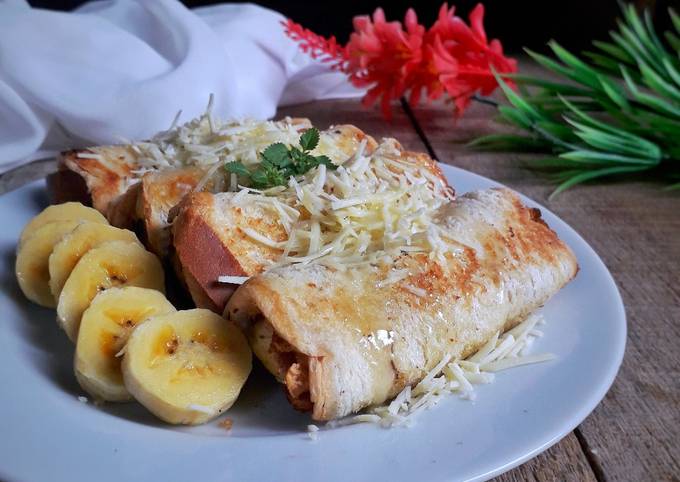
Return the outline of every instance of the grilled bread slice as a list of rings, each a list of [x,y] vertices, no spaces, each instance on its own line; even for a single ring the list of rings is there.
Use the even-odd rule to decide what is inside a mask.
[[[238,285],[219,281],[220,276],[249,277],[263,272],[277,261],[283,252],[281,248],[256,241],[246,230],[278,243],[286,241],[287,233],[279,218],[267,206],[255,201],[256,196],[233,193],[223,193],[213,194],[204,192],[190,195],[178,207],[173,223],[174,266],[177,274],[185,283],[196,305],[221,313],[226,303]],[[445,177],[435,162],[425,154],[409,152],[393,139],[386,139],[382,145],[388,145],[395,150],[396,154],[423,168],[432,176],[441,179],[444,185],[448,186]],[[372,143],[369,152],[375,150],[377,145]]]
[[[101,146],[63,152],[58,159],[58,170],[47,178],[48,187],[53,203],[61,203],[69,201],[78,201],[93,207],[110,219],[109,214],[115,206],[121,202],[130,188],[139,182],[139,176],[136,172],[139,168],[139,154],[130,146]]]
[[[168,216],[171,210],[189,193],[197,189],[211,192],[224,190],[224,182],[216,182],[215,177],[206,177],[210,170],[211,165],[188,165],[184,167],[168,167],[149,169],[148,161],[142,166],[140,160],[144,155],[132,146],[106,146],[64,152],[59,159],[59,170],[48,178],[48,183],[53,199],[58,201],[75,200],[91,205],[104,214],[112,225],[128,229],[135,229],[150,250],[162,257],[168,256],[170,244]],[[349,125],[339,125],[323,131],[317,151],[328,156],[336,162],[342,162],[354,152],[362,141],[366,138],[368,150],[377,143],[356,127]],[[258,145],[257,136],[263,124],[254,123],[240,141],[235,139],[234,149],[254,150],[247,139],[255,139],[254,145]],[[303,118],[288,118],[275,123],[283,133],[288,125],[301,130],[311,127],[311,121]]]
[[[139,185],[134,214],[134,220],[139,232],[143,232],[143,237],[149,249],[161,257],[165,257],[168,253],[171,242],[168,218],[171,209],[181,202],[184,197],[193,191],[206,174],[206,169],[195,166],[173,169],[145,173]],[[212,182],[205,186],[206,190],[210,192],[214,186]]]
[[[214,177],[204,178],[209,171],[204,167],[192,166],[184,168],[160,170],[144,174],[140,184],[134,218],[142,226],[147,245],[150,250],[163,257],[168,255],[171,241],[169,217],[172,209],[179,204],[186,195],[196,190],[210,192],[223,191],[225,186]],[[327,155],[336,162],[342,162],[354,153],[362,141],[366,140],[366,148],[370,150],[375,149],[376,141],[353,125],[339,125],[321,132],[318,153]],[[203,184],[200,189],[196,189],[199,184]]]
[[[234,202],[235,193],[225,193],[213,194],[205,192],[191,195],[183,202],[173,223],[174,266],[179,277],[184,280],[195,304],[199,307],[221,312],[236,286],[218,281],[219,276],[250,276],[261,272],[280,255],[281,251],[253,241],[244,232],[244,228],[254,229],[272,239],[283,240],[286,234],[282,227],[272,215],[260,205],[253,203],[240,203]]]
[[[278,122],[234,121],[223,123],[213,118],[207,113],[183,125],[158,134],[152,141],[126,145],[101,146],[63,152],[58,159],[58,170],[48,177],[48,189],[54,202],[79,201],[92,206],[106,216],[114,226],[128,228],[134,224],[140,182],[144,172],[211,163],[204,155],[205,149],[223,143],[224,149],[251,150],[258,140],[266,143],[289,138],[299,130],[311,127],[310,120],[302,118],[286,118]],[[204,146],[204,142],[212,143],[213,146]]]

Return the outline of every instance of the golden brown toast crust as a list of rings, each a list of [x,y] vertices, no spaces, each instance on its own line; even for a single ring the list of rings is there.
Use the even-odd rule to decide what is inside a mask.
[[[183,271],[179,275],[184,277],[195,302],[215,311],[221,314],[227,301],[236,289],[236,285],[217,282],[218,277],[223,275],[242,276],[248,276],[238,261],[232,254],[228,245],[225,245],[208,221],[209,216],[207,211],[211,208],[213,201],[213,195],[208,193],[198,193],[190,196],[186,199],[173,223],[173,242],[176,256]],[[207,305],[209,301],[213,306]]]
[[[48,175],[46,180],[49,199],[54,204],[59,204],[67,202],[79,202],[88,206],[92,206],[92,199],[83,177],[75,172],[70,170],[60,163],[57,171]]]
[[[58,171],[48,176],[48,191],[53,204],[76,200],[92,206],[106,216],[114,226],[129,228],[138,226],[144,229],[139,234],[148,237],[150,249],[160,256],[167,256],[170,242],[166,220],[170,209],[179,203],[184,196],[196,186],[206,171],[202,168],[189,166],[151,171],[143,175],[138,171],[140,154],[130,145],[111,145],[64,151],[58,158]],[[339,135],[342,146],[349,149],[352,143],[358,143],[365,135],[357,129],[340,128]],[[296,126],[311,127],[311,122],[305,118],[290,118],[285,121]],[[141,179],[144,185],[141,191],[137,185]]]
[[[152,251],[162,257],[167,256],[172,243],[168,219],[171,209],[178,205],[185,197],[193,191],[205,174],[205,170],[198,167],[188,167],[154,172],[147,172],[142,178],[134,216],[143,226],[148,247]]]
[[[132,149],[126,146],[103,146],[85,149],[66,151],[61,154],[58,159],[58,171],[49,178],[48,184],[53,201],[60,202],[71,200],[86,201],[108,218],[119,197],[124,195],[131,186],[138,182],[139,178],[133,172],[137,167],[137,155]],[[101,156],[100,158],[86,157],[93,155]]]

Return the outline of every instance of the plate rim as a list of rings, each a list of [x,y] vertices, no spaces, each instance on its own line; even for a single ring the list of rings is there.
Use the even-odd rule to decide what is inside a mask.
[[[513,469],[539,455],[558,443],[571,432],[575,430],[597,407],[609,391],[617,377],[624,359],[628,334],[628,322],[625,306],[618,285],[610,271],[595,249],[589,243],[578,231],[547,207],[528,196],[502,183],[459,167],[437,161],[445,174],[448,169],[452,174],[456,172],[463,172],[466,176],[471,176],[476,180],[511,190],[519,195],[524,203],[537,207],[543,213],[547,213],[582,244],[606,275],[610,286],[614,288],[617,314],[621,319],[622,330],[617,333],[617,351],[615,361],[608,372],[606,382],[600,385],[598,391],[592,395],[577,414],[572,416],[572,420],[577,420],[569,429],[565,429],[551,439],[527,454],[505,465],[470,480],[487,480]],[[554,230],[551,222],[547,224]]]

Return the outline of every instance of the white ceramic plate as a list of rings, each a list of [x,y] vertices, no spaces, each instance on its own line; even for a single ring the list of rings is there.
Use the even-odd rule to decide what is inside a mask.
[[[322,431],[315,442],[306,437],[307,416],[294,412],[285,400],[281,388],[262,372],[252,376],[237,404],[226,414],[235,421],[231,436],[214,423],[195,428],[176,428],[160,423],[137,404],[97,406],[77,400],[83,393],[72,376],[72,345],[56,325],[54,312],[34,306],[22,297],[14,278],[14,254],[21,227],[46,204],[43,183],[34,183],[0,198],[0,243],[2,286],[0,305],[0,480],[100,481],[142,480],[183,481],[276,481],[479,480],[507,471],[553,445],[580,423],[602,399],[614,379],[624,353],[626,326],[624,309],[614,281],[599,257],[575,231],[543,207],[544,219],[575,252],[581,269],[576,279],[550,301],[544,309],[546,335],[535,343],[534,352],[555,352],[558,360],[500,372],[493,384],[479,387],[475,403],[453,396],[420,415],[412,428],[383,429],[372,425],[357,425]],[[499,185],[487,179],[444,165],[444,171],[459,193]]]

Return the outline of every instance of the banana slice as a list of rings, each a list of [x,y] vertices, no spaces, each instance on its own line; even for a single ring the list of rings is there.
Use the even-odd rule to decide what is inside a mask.
[[[72,271],[82,256],[91,249],[100,245],[105,242],[119,240],[139,243],[135,234],[130,231],[99,223],[85,222],[63,238],[55,247],[49,258],[49,266],[50,288],[54,298],[58,299],[62,289]]]
[[[75,374],[82,388],[95,398],[107,401],[129,401],[132,397],[124,386],[121,368],[122,358],[116,356],[124,346],[132,330],[150,317],[177,311],[160,291],[130,286],[121,288],[111,288],[98,294],[83,314],[78,334],[74,363]]]
[[[159,259],[135,242],[119,241],[110,241],[87,252],[76,265],[64,286],[59,297],[57,308],[57,315],[59,323],[72,341],[76,341],[82,315],[96,295],[100,292],[112,287],[133,286],[155,289],[164,293],[164,275]]]
[[[103,224],[108,224],[106,218],[98,211],[92,208],[85,206],[78,202],[69,202],[61,204],[53,205],[46,208],[29,222],[25,227],[21,234],[19,244],[22,244],[35,233],[36,230],[45,224],[55,221],[88,221]]]
[[[235,324],[206,309],[194,309],[151,318],[133,331],[126,346],[122,367],[125,386],[132,395],[149,410],[164,421],[174,424],[201,424],[219,415],[234,403],[251,370],[252,356],[247,341]]]
[[[45,307],[54,308],[56,303],[49,286],[49,276],[48,261],[55,245],[66,235],[77,227],[80,222],[74,221],[53,221],[44,224],[36,229],[33,233],[24,243],[19,245],[15,266],[15,272],[20,287],[25,296],[32,301]]]

